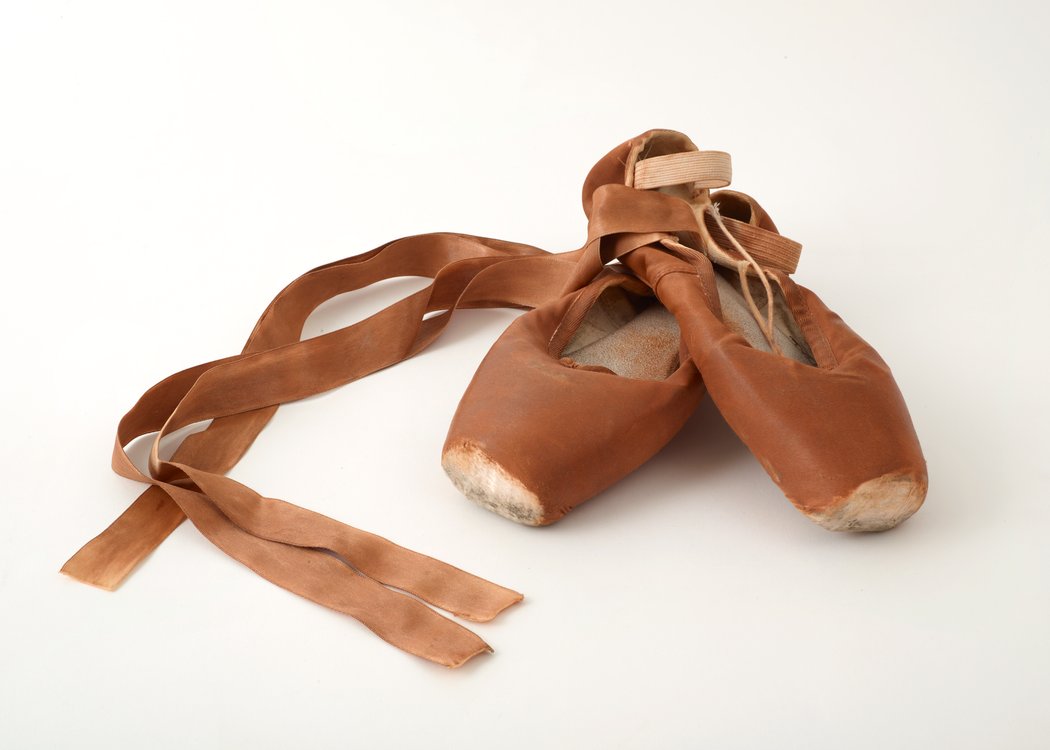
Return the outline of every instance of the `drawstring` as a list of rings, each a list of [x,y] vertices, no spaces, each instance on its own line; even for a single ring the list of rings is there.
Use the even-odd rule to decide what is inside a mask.
[[[774,306],[772,289],[768,279],[769,274],[736,239],[722,220],[716,205],[708,204],[701,207],[699,219],[700,235],[708,254],[713,247],[725,255],[730,255],[712,236],[703,219],[704,215],[710,215],[729,240],[731,244],[743,257],[735,266],[740,278],[740,283],[748,308],[774,353],[784,355],[774,337]],[[672,237],[661,241],[662,245],[695,266],[702,255],[706,260],[710,256],[682,244]],[[747,274],[749,268],[754,270],[762,284],[767,296],[767,308],[765,317],[760,310],[751,292]]]
[[[774,353],[780,355],[784,354],[775,340],[774,319],[774,298],[772,288],[768,278],[771,274],[762,267],[733,235],[725,224],[716,205],[711,203],[702,205],[698,222],[701,232],[701,236],[706,246],[716,248],[724,254],[729,255],[714,239],[704,221],[704,215],[710,215],[733,247],[745,259],[736,265],[742,290],[749,308]],[[766,295],[767,305],[766,316],[763,317],[754,300],[747,277],[747,272],[750,267],[763,285]]]

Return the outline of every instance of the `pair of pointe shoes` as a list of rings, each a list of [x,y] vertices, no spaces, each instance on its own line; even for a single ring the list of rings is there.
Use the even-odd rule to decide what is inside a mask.
[[[707,390],[726,420],[797,509],[830,530],[877,531],[894,527],[918,510],[927,492],[926,466],[907,408],[885,361],[812,292],[791,281],[801,246],[779,235],[767,213],[751,197],[732,191],[710,192],[729,183],[728,155],[701,151],[685,136],[671,131],[650,131],[615,148],[593,168],[584,185],[583,202],[589,221],[588,243],[579,253],[576,271],[563,296],[518,318],[498,340],[480,366],[456,412],[443,450],[442,465],[456,486],[470,499],[512,520],[529,525],[549,525],[640,466],[677,434]]]

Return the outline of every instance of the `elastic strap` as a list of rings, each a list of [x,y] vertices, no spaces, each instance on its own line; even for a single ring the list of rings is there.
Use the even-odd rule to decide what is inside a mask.
[[[647,158],[637,162],[634,171],[633,187],[642,190],[681,184],[692,184],[701,189],[712,189],[725,187],[730,184],[732,176],[731,159],[730,154],[720,151],[691,151]]]

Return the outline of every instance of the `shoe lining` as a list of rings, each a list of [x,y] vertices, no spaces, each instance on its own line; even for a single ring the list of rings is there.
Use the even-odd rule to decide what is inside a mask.
[[[620,376],[637,379],[664,380],[679,368],[680,331],[674,316],[653,298],[629,294],[619,286],[608,288],[601,293],[588,311],[576,332],[560,355],[582,365],[603,367]]]

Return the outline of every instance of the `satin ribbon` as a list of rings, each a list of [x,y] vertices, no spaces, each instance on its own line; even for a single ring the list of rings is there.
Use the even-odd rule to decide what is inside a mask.
[[[608,262],[644,245],[657,245],[670,237],[697,232],[696,218],[687,202],[660,193],[607,184],[596,191],[587,245],[576,251],[555,255],[531,246],[459,234],[430,234],[401,239],[362,254],[313,269],[288,285],[265,310],[240,354],[179,371],[150,388],[119,423],[112,459],[114,471],[149,486],[116,521],[68,560],[61,571],[80,581],[112,590],[187,517],[216,546],[266,579],[300,596],[351,616],[397,648],[445,666],[456,667],[491,648],[475,634],[423,604],[421,600],[467,620],[486,622],[522,598],[521,594],[302,507],[263,496],[227,476],[281,405],[329,390],[416,355],[440,335],[456,309],[498,307],[532,308],[586,286]],[[308,316],[330,298],[398,276],[431,277],[431,284],[360,322],[305,341],[300,339]],[[168,461],[159,457],[160,441],[178,429],[211,419],[207,428],[184,438]],[[137,468],[125,451],[130,442],[153,434],[148,471]],[[758,229],[759,244],[777,241]]]

